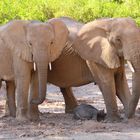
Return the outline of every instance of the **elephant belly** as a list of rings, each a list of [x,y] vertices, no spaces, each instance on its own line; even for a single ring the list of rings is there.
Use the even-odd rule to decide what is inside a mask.
[[[86,84],[87,84],[94,81],[94,80],[91,73],[88,68],[85,61],[78,56],[76,55],[73,56],[69,55],[67,56],[61,57],[52,63],[52,69],[48,74],[48,82],[60,87],[64,87],[79,86]]]

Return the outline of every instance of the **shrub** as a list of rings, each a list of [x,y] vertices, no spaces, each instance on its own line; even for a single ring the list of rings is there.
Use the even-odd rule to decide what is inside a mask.
[[[140,11],[139,13],[140,5],[140,1],[138,0],[85,0],[56,0],[1,0],[0,3],[0,23],[2,24],[8,22],[9,20],[16,19],[28,19],[45,21],[53,17],[68,16],[69,16],[75,19],[86,23],[87,22],[93,20],[97,18],[108,17],[133,17],[140,26]]]

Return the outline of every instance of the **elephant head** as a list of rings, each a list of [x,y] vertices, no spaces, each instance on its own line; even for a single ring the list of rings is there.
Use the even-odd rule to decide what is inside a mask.
[[[32,63],[36,64],[37,68],[39,84],[39,95],[38,99],[32,100],[32,103],[38,104],[42,103],[45,99],[46,95],[46,93],[47,71],[49,62],[51,62],[58,58],[66,43],[68,35],[68,30],[64,23],[55,17],[54,19],[49,20],[47,23],[35,22],[19,20],[15,20],[10,22],[6,25],[4,26],[0,35],[7,47],[11,49],[13,56],[18,56],[17,60],[19,58],[28,63]]]
[[[90,22],[83,26],[79,32],[73,46],[77,51],[81,57],[88,61],[89,60],[93,61],[106,67],[111,69],[113,68],[117,68],[121,65],[120,61],[120,57],[123,58],[128,61],[128,63],[133,73],[133,81],[132,83],[133,87],[133,91],[132,98],[129,105],[129,110],[128,117],[131,117],[134,113],[140,94],[139,82],[140,80],[140,30],[137,26],[135,22],[135,21],[130,18],[112,18],[114,19],[107,18],[109,19],[101,19]]]
[[[73,46],[79,54],[83,59],[93,61],[102,65],[108,68],[116,68],[120,67],[120,62],[119,57],[117,53],[117,49],[109,42],[107,36],[108,38],[109,30],[107,26],[106,27],[107,21],[109,25],[110,24],[111,20],[107,19],[109,20],[105,21],[104,26],[101,21],[95,21],[88,23],[82,27],[78,34]]]

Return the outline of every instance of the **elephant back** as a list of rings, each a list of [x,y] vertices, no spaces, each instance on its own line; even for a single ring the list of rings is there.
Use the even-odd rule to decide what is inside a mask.
[[[71,18],[67,17],[61,17],[60,20],[62,20],[66,25],[69,31],[69,35],[68,42],[69,44],[73,44],[74,41],[78,32],[82,27],[84,24],[84,23],[79,22]]]

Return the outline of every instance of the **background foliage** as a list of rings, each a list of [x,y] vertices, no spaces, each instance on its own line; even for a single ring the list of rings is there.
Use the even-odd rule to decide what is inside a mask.
[[[73,18],[86,23],[87,22],[93,20],[97,18],[108,17],[133,17],[140,26],[140,0],[0,0],[0,24],[6,23],[10,20],[15,19],[29,19],[45,21],[50,18],[55,17],[65,16],[69,16]]]

